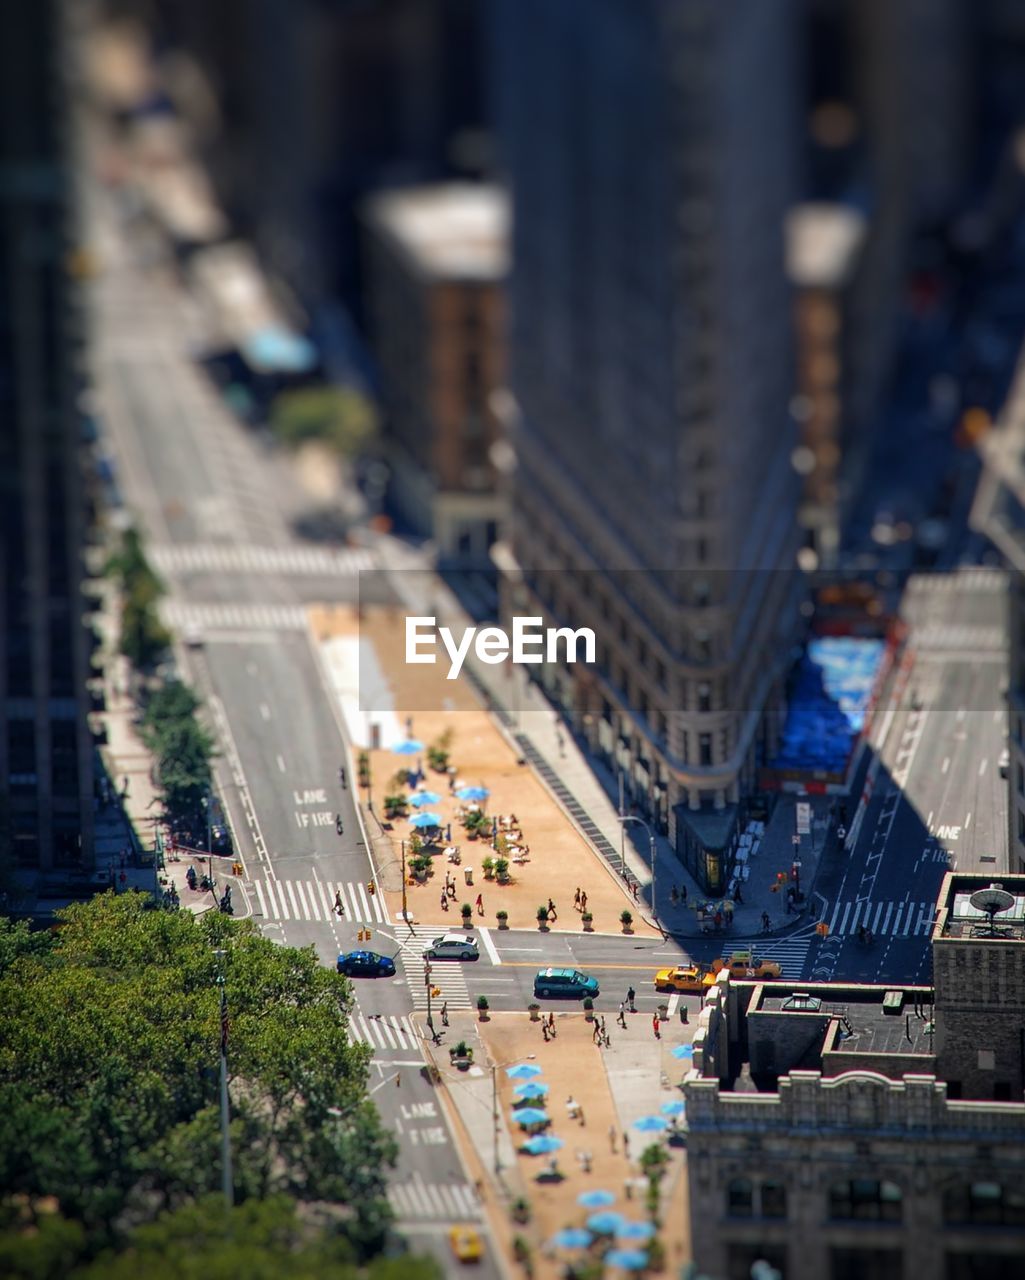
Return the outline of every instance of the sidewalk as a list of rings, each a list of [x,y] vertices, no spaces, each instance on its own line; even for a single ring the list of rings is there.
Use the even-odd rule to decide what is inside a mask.
[[[471,652],[464,668],[488,700],[497,726],[532,764],[547,788],[609,868],[610,874],[639,884],[641,902],[646,918],[654,906],[657,919],[675,938],[705,937],[693,911],[706,897],[683,866],[667,838],[656,835],[656,865],[653,878],[646,831],[638,822],[621,824],[617,810],[616,781],[605,767],[589,758],[537,686],[513,665],[492,666],[476,662]],[[809,922],[816,903],[812,891],[824,846],[835,847],[827,797],[807,797],[813,812],[812,835],[802,837],[800,849],[803,912],[787,913],[785,893],[773,891],[778,871],[790,873],[795,854],[796,796],[781,795],[764,833],[748,879],[742,886],[743,901],[734,905],[734,926],[720,935],[741,943],[757,938],[779,936]],[[425,571],[409,550],[387,537],[374,543],[406,608],[461,627],[471,622],[448,587]],[[674,884],[688,905],[671,903]],[[763,912],[769,916],[769,929],[764,929]]]
[[[606,1015],[612,1047],[604,1049],[594,1044],[593,1027],[581,1013],[556,1014],[556,1037],[545,1043],[540,1026],[523,1014],[498,1014],[482,1024],[467,1013],[454,1016],[443,1047],[434,1051],[447,1096],[472,1147],[476,1173],[480,1172],[496,1238],[508,1245],[516,1234],[528,1241],[536,1264],[535,1275],[547,1280],[560,1276],[569,1256],[549,1244],[560,1228],[583,1226],[592,1211],[577,1204],[579,1193],[600,1188],[616,1196],[611,1209],[629,1220],[647,1221],[646,1184],[637,1161],[646,1147],[666,1142],[662,1135],[636,1131],[633,1123],[642,1116],[657,1115],[663,1102],[683,1097],[676,1086],[688,1064],[671,1058],[671,1045],[688,1042],[692,1027],[662,1022],[660,1039],[655,1039],[649,1017],[629,1014],[625,1031]],[[689,1222],[685,1210],[686,1178],[685,1146],[673,1139],[665,1148],[670,1158],[661,1188],[659,1239],[666,1252],[667,1269],[674,1270],[690,1257]],[[520,1152],[526,1134],[515,1120],[515,1080],[509,1079],[505,1068],[519,1062],[534,1062],[544,1074],[537,1078],[550,1089],[547,1097],[532,1104],[546,1109],[552,1121],[546,1131],[565,1143],[555,1157]],[[475,1047],[475,1061],[467,1073],[451,1067],[446,1049],[462,1038]],[[512,1221],[512,1211],[520,1198],[526,1201],[530,1216],[526,1224]],[[580,1111],[574,1118],[566,1104],[571,1097]]]

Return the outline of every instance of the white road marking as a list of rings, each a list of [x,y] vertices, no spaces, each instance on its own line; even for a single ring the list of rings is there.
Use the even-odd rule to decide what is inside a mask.
[[[958,708],[956,715],[956,720],[961,723],[964,720],[966,712],[964,706]]]
[[[304,918],[307,920],[311,919],[309,908],[304,891],[302,882],[296,882],[296,889],[303,913]]]
[[[286,881],[285,886],[291,906],[292,912],[292,918],[299,920],[299,911],[296,896],[294,890],[294,883],[291,881]]]
[[[969,811],[965,820],[963,828],[967,830],[970,825],[972,816],[972,811]]]
[[[944,775],[948,772],[950,764],[950,757],[945,757],[943,763],[941,767],[941,771]]]
[[[491,936],[491,930],[487,928],[479,928],[478,934],[494,966],[500,966],[502,961]]]
[[[271,717],[270,709],[266,703],[260,703],[260,714],[265,721],[269,721]]]
[[[277,762],[277,766],[282,773],[286,772],[286,765],[283,756],[279,753],[276,758]]]
[[[981,778],[985,773],[988,765],[988,761],[985,757],[980,763],[978,772],[978,776]]]

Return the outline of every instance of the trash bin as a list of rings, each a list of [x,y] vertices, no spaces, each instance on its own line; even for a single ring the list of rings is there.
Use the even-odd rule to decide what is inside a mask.
[[[473,868],[467,865],[464,869],[465,885],[473,885]]]

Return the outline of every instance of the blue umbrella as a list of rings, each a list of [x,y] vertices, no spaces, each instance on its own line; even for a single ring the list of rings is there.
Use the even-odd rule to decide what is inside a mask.
[[[595,1189],[581,1193],[577,1198],[577,1202],[581,1207],[598,1209],[607,1207],[615,1202],[616,1197],[614,1193],[606,1190]]]
[[[515,1120],[521,1125],[527,1125],[547,1123],[551,1120],[548,1113],[542,1109],[534,1107],[523,1107],[515,1111],[514,1116]]]
[[[515,1106],[524,1101],[528,1101],[546,1097],[549,1092],[549,1086],[539,1081],[529,1081],[516,1086],[514,1090]]]
[[[616,1232],[618,1239],[646,1241],[651,1239],[655,1233],[655,1228],[651,1223],[642,1221],[627,1221]]]
[[[566,1248],[584,1248],[591,1244],[593,1238],[593,1234],[581,1228],[566,1228],[556,1233],[551,1239],[550,1244],[557,1247]]]
[[[668,1127],[667,1122],[663,1117],[655,1115],[642,1117],[634,1122],[633,1127],[642,1132],[658,1132],[663,1131]]]
[[[608,1252],[604,1258],[605,1264],[618,1267],[627,1270],[640,1270],[646,1267],[648,1262],[648,1253],[641,1250],[621,1250],[615,1249]]]
[[[563,1139],[549,1135],[539,1135],[529,1139],[524,1145],[524,1150],[531,1154],[537,1155],[542,1154],[548,1154],[559,1150],[565,1145]]]
[[[587,1220],[588,1228],[598,1234],[612,1235],[616,1233],[624,1221],[621,1214],[606,1210],[590,1216]]]
[[[431,805],[440,803],[441,797],[437,793],[427,790],[416,793],[409,797],[409,803],[415,807],[420,808],[426,805]]]
[[[686,1111],[685,1103],[681,1100],[674,1099],[666,1102],[659,1108],[662,1115],[672,1117],[681,1115]]]
[[[538,1064],[525,1062],[513,1066],[506,1069],[507,1078],[518,1080],[531,1080],[543,1074],[542,1068]]]
[[[672,1057],[676,1059],[681,1059],[692,1058],[694,1054],[693,1046],[689,1044],[676,1045],[670,1052]]]
[[[392,750],[394,754],[405,755],[414,755],[424,750],[423,743],[418,740],[413,739],[409,739],[396,745]]]
[[[415,815],[410,821],[410,825],[416,829],[424,829],[438,827],[441,825],[441,818],[437,814],[428,812]]]
[[[480,786],[465,786],[458,789],[455,793],[458,799],[465,801],[481,802],[485,800],[489,797],[490,793],[486,787]]]

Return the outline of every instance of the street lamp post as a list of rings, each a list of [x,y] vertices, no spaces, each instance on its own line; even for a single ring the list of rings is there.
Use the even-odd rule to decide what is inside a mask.
[[[227,953],[224,949],[218,949],[213,952],[218,964],[216,981],[220,992],[220,1115],[222,1158],[222,1190],[226,1208],[230,1210],[233,1206],[233,1178],[230,1143],[228,1078],[227,1073],[228,1012],[226,993],[226,981],[223,969],[223,961]]]
[[[631,822],[637,823],[643,827],[648,837],[652,876],[652,908],[653,916],[657,923],[656,872],[656,843],[653,833],[645,820],[633,815],[626,815],[621,813],[619,819],[622,828],[625,832],[625,824]]]

